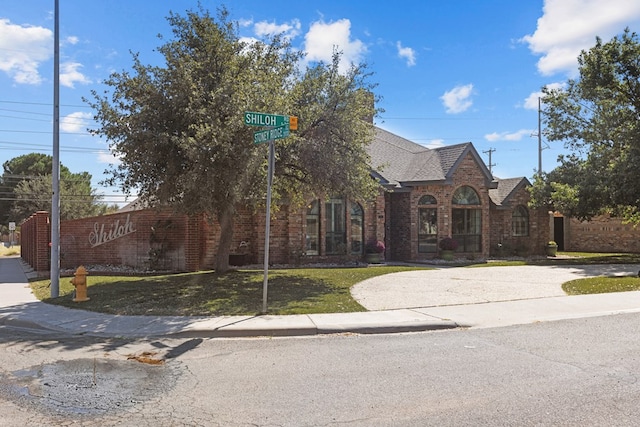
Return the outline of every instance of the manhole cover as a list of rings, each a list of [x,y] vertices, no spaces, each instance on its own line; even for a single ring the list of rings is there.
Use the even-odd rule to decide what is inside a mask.
[[[174,386],[176,376],[166,364],[158,365],[128,361],[101,359],[76,359],[68,361],[62,361],[13,372],[3,378],[0,387],[0,392],[20,404],[45,410],[67,413],[97,415],[118,409],[123,409],[153,398]]]

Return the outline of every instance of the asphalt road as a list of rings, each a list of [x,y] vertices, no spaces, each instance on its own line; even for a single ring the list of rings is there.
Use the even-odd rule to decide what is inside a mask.
[[[454,330],[408,334],[378,335],[340,335],[299,338],[146,340],[138,341],[32,334],[0,327],[0,406],[2,425],[13,426],[297,426],[569,426],[636,425],[640,418],[639,345],[637,339],[640,314],[626,314],[495,328]],[[61,366],[78,368],[73,376],[67,376],[69,388],[82,388],[81,393],[54,394],[73,398],[52,407],[50,371]],[[102,412],[77,409],[105,407],[103,386],[106,381],[120,386],[110,388],[109,401],[122,403]],[[164,361],[161,365],[142,364],[137,375],[140,355]]]

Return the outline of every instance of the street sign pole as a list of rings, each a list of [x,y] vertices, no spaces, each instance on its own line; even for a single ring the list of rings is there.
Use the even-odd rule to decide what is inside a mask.
[[[256,112],[245,112],[243,116],[245,125],[261,127],[266,127],[267,129],[254,132],[254,144],[269,143],[268,167],[266,211],[265,230],[264,263],[263,296],[263,304],[262,313],[267,314],[268,277],[269,257],[270,226],[272,185],[275,163],[275,140],[288,137],[290,134],[290,130],[298,130],[298,124],[297,117]]]
[[[267,186],[266,215],[265,233],[264,260],[263,296],[263,306],[262,313],[267,314],[268,277],[269,255],[270,225],[271,192],[274,169],[275,155],[275,144],[274,140],[269,140],[269,147],[268,169]]]

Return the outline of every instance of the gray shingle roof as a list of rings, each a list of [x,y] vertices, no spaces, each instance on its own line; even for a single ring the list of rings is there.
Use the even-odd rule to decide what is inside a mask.
[[[369,147],[372,168],[378,171],[379,176],[384,183],[396,188],[416,183],[435,182],[442,182],[447,180],[465,155],[470,152],[476,157],[480,165],[484,165],[471,143],[465,143],[432,149],[423,146],[384,130],[376,127],[375,137]],[[490,173],[486,170],[487,180],[492,181]]]
[[[515,192],[519,188],[524,185],[529,185],[529,181],[524,177],[517,177],[519,178],[501,179],[497,179],[497,187],[489,190],[489,195],[492,202],[497,206],[502,206],[506,204],[508,200]]]

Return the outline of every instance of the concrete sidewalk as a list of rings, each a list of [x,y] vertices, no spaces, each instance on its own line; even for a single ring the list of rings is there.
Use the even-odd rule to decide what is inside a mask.
[[[260,316],[183,317],[161,316],[114,316],[45,304],[36,299],[28,286],[25,267],[20,258],[0,258],[0,325],[40,329],[86,335],[136,338],[143,337],[236,337],[259,336],[296,336],[350,332],[355,333],[386,333],[409,332],[465,327],[490,327],[619,313],[640,312],[640,292],[635,292],[567,297],[556,295],[528,295],[528,299],[512,298],[523,286],[518,284],[525,274],[516,267],[502,267],[475,269],[448,269],[423,271],[421,275],[387,275],[356,285],[353,292],[365,307],[384,293],[392,308],[374,309],[368,312],[277,316],[268,315]],[[470,292],[477,300],[455,304],[455,299],[448,295],[446,304],[433,304],[442,288],[453,289],[459,285],[472,288],[461,293],[460,301]],[[578,267],[572,274],[581,276],[605,274],[630,274],[637,266],[618,267],[604,266],[600,269],[590,267]],[[541,282],[547,276],[557,278],[559,271],[550,270],[545,277],[541,270],[533,272]],[[468,285],[461,285],[461,270],[472,270]],[[493,275],[499,276],[501,293],[488,285],[494,282]],[[510,300],[491,301],[490,295],[499,295]],[[551,293],[558,292],[552,285],[545,286]],[[449,276],[438,273],[447,270]],[[410,284],[418,289],[408,290]],[[424,298],[431,303],[425,305]],[[509,282],[513,286],[507,290]]]

